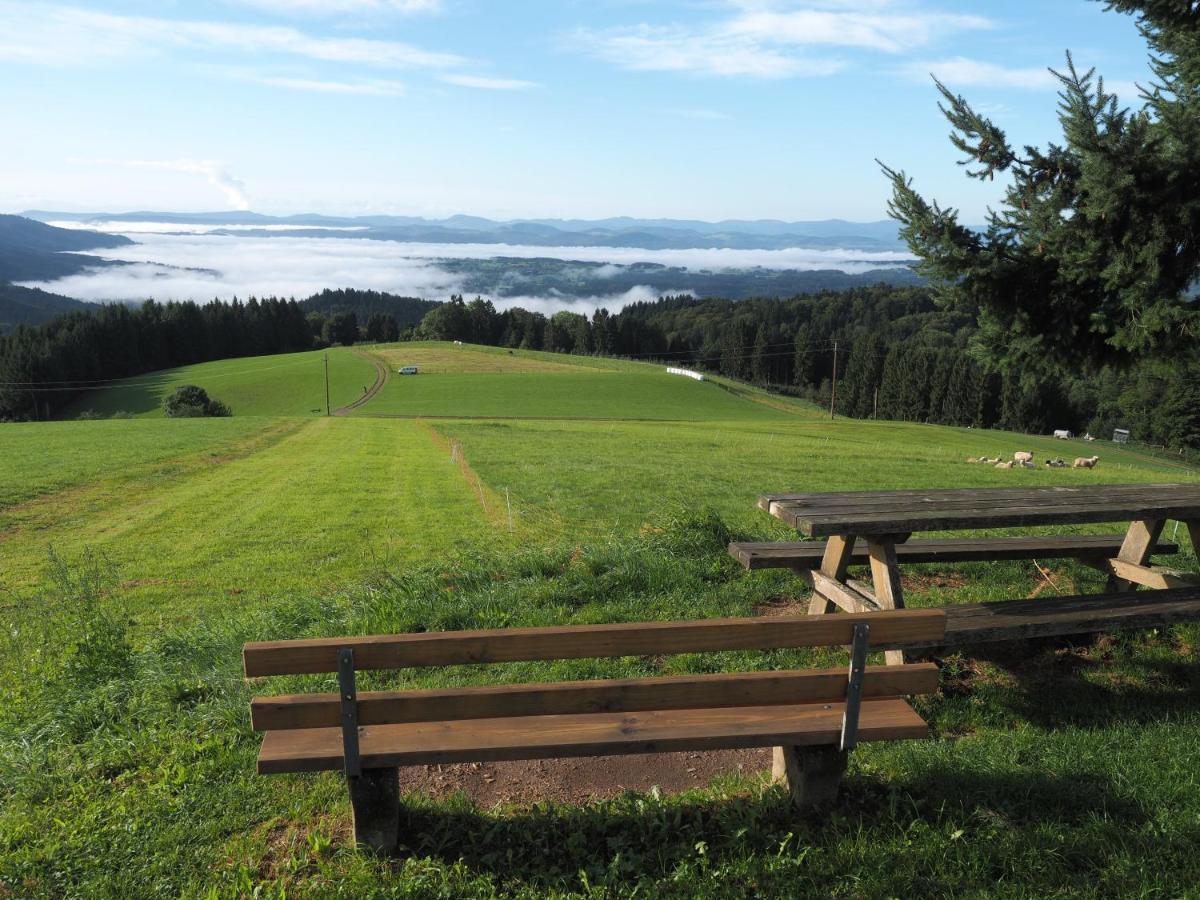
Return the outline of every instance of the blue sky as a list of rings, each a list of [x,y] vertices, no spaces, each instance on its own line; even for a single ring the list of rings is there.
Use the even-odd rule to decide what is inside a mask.
[[[970,182],[961,173],[927,73],[935,72],[991,115],[1017,143],[1044,143],[1057,135],[1055,86],[1045,67],[1061,65],[1068,47],[1082,66],[1095,66],[1129,103],[1136,101],[1132,83],[1147,80],[1146,48],[1132,20],[1089,0],[1008,0],[998,3],[915,0],[523,0],[222,0],[35,3],[0,1],[0,111],[7,139],[0,143],[0,210],[252,209],[264,212],[387,213],[439,216],[459,212],[491,216],[879,219],[885,216],[887,189],[873,158],[907,169],[920,188],[977,221],[1001,187]]]

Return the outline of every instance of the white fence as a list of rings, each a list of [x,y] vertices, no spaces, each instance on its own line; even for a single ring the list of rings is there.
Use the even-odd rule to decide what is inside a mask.
[[[691,378],[698,381],[704,381],[704,375],[696,371],[672,367],[668,367],[666,370],[668,374],[680,375]]]

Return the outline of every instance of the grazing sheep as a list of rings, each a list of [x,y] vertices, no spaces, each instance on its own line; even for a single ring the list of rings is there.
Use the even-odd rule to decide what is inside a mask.
[[[1022,463],[1027,462],[1032,462],[1034,456],[1034,452],[1024,451],[1018,451],[1013,454],[1014,462]]]
[[[1085,468],[1090,469],[1095,468],[1099,460],[1099,455],[1086,458],[1076,458],[1073,464],[1073,468]]]
[[[1000,462],[995,464],[995,468],[1002,469],[1011,469],[1015,466],[1013,462],[1009,461],[1010,462]]]
[[[1055,457],[1057,458],[1050,459],[1046,461],[1046,466],[1053,468],[1063,468],[1068,466],[1068,463],[1062,458]]]

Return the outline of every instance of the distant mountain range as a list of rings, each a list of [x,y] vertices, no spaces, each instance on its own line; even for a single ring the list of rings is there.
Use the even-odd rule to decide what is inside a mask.
[[[443,243],[503,243],[553,247],[592,246],[655,249],[775,249],[798,248],[879,251],[904,251],[895,222],[889,220],[861,223],[837,220],[787,222],[775,220],[725,220],[717,222],[620,217],[595,220],[563,219],[525,219],[501,221],[461,214],[442,219],[384,215],[341,217],[313,214],[270,216],[246,211],[183,213],[144,211],[120,213],[70,213],[31,209],[23,215],[43,222],[68,221],[84,224],[106,222],[151,222],[169,225],[210,227],[221,233],[219,226],[238,226],[236,235],[263,237],[293,235],[289,228],[301,230],[309,237],[347,237],[342,229],[355,228],[355,237],[406,242]]]
[[[120,235],[104,234],[83,230],[57,228],[19,216],[0,215],[0,334],[22,323],[35,324],[76,309],[90,309],[92,305],[71,298],[36,289],[16,286],[7,282],[26,280],[46,280],[73,274],[88,268],[113,265],[110,261],[76,252],[63,252],[119,247],[133,242]]]

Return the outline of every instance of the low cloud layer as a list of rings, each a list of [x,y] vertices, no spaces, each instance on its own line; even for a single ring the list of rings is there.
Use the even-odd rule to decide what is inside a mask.
[[[194,299],[201,302],[216,298],[264,296],[305,297],[326,288],[360,288],[440,300],[464,290],[462,276],[447,271],[438,262],[445,259],[556,258],[603,264],[602,276],[632,263],[656,263],[704,272],[753,268],[814,270],[831,268],[854,273],[910,260],[903,253],[800,249],[777,250],[655,250],[595,247],[569,248],[491,244],[423,244],[353,238],[257,237],[193,234],[163,234],[125,229],[137,244],[99,252],[106,258],[131,263],[34,284],[44,289],[90,301]],[[648,284],[610,295],[579,297],[560,295],[493,298],[502,309],[517,305],[546,312],[572,308],[582,312],[603,306],[616,310],[631,302],[652,299],[671,286]],[[104,230],[123,230],[118,224]]]

